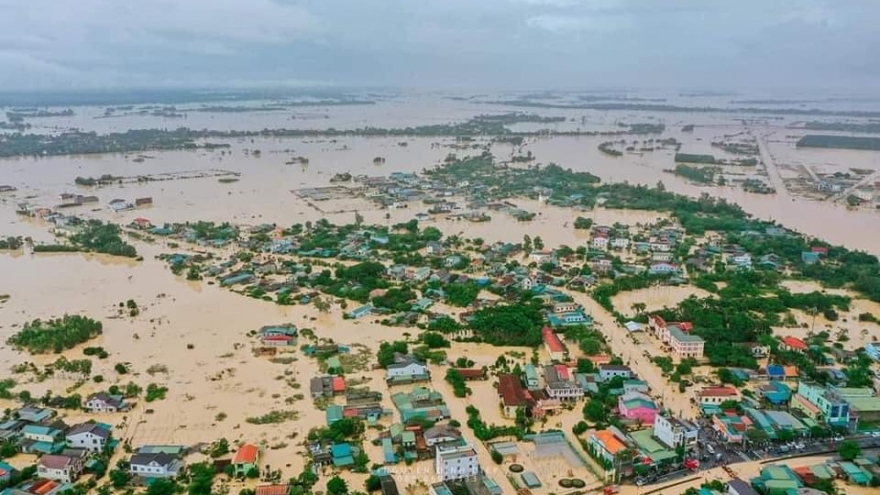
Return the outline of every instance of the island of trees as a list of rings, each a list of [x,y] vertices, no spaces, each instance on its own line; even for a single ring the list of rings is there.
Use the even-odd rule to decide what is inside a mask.
[[[76,315],[66,315],[61,318],[46,320],[35,320],[25,323],[19,331],[8,339],[7,343],[17,348],[26,350],[32,354],[43,354],[51,352],[58,353],[94,338],[102,333],[102,326],[100,322],[87,317]]]
[[[806,135],[797,141],[796,146],[801,147],[827,148],[842,149],[867,150],[880,150],[880,138],[874,137],[841,136],[839,135]]]

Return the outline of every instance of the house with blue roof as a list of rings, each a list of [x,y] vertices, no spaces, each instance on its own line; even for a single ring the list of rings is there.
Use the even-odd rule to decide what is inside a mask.
[[[333,464],[337,467],[348,467],[354,465],[354,453],[350,444],[344,442],[332,445],[330,450]]]
[[[780,406],[778,405],[788,404],[792,396],[792,392],[790,388],[782,382],[775,380],[770,380],[769,382],[759,385],[755,390],[756,395],[767,402],[773,405]]]
[[[11,480],[12,476],[16,470],[14,467],[0,460],[0,483],[5,483]]]
[[[354,309],[346,314],[347,317],[353,319],[358,319],[371,314],[374,308],[371,304],[366,304],[361,306]]]

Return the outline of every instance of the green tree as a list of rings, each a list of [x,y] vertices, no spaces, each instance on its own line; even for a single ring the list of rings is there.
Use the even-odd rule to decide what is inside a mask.
[[[344,479],[343,479],[338,476],[335,476],[327,481],[327,491],[328,495],[344,495],[348,493],[348,488],[347,484]]]
[[[838,450],[838,454],[843,460],[847,461],[851,461],[855,459],[861,455],[862,450],[860,444],[852,440],[846,440],[839,445]]]
[[[598,423],[607,419],[606,409],[604,404],[599,400],[595,398],[590,398],[583,408],[584,417],[588,420],[594,423]]]

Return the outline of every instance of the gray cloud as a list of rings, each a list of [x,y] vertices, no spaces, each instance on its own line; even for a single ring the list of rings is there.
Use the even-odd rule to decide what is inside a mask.
[[[134,3],[115,0],[0,0],[0,88],[71,88],[75,87],[251,84],[255,85],[306,84],[495,88],[690,87],[737,89],[836,87],[857,89],[877,87],[880,35],[874,21],[880,17],[880,1],[783,0],[485,0],[140,0]]]

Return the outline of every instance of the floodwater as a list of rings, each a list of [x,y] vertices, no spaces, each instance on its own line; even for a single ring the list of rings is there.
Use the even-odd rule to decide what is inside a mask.
[[[104,383],[83,383],[75,392],[85,395],[115,383],[165,384],[169,389],[167,400],[140,405],[127,415],[100,418],[118,425],[117,435],[134,443],[180,443],[192,445],[225,437],[234,442],[257,442],[265,448],[264,464],[283,469],[285,476],[296,475],[303,467],[301,439],[312,428],[324,425],[324,415],[308,398],[308,379],[319,371],[316,362],[297,352],[291,364],[277,364],[253,356],[247,332],[268,324],[291,322],[341,343],[360,342],[374,351],[380,341],[404,338],[404,329],[385,327],[368,320],[342,320],[339,306],[322,315],[311,306],[282,307],[174,276],[154,257],[167,250],[160,244],[137,244],[143,263],[79,254],[32,254],[0,252],[0,293],[11,297],[0,305],[0,343],[25,321],[76,313],[103,320],[105,335],[87,345],[101,345],[111,353],[109,359],[93,362]],[[354,199],[309,203],[293,194],[294,189],[329,185],[329,178],[339,172],[376,176],[398,171],[417,172],[440,163],[448,153],[477,153],[481,150],[456,150],[450,138],[346,138],[334,139],[235,139],[227,150],[150,152],[142,162],[123,154],[0,160],[0,184],[13,184],[19,191],[0,195],[0,235],[23,235],[42,241],[52,240],[47,223],[15,215],[15,205],[22,201],[53,207],[63,192],[99,195],[99,204],[71,209],[71,213],[124,223],[146,216],[153,223],[205,220],[287,225],[324,218],[337,223],[353,222],[356,210],[370,223],[394,223],[409,220],[425,206],[381,211],[365,200]],[[758,216],[849,247],[880,254],[880,216],[874,211],[852,211],[827,203],[804,200],[784,193],[773,196],[748,195],[737,188],[700,188],[662,171],[674,167],[672,149],[616,158],[601,154],[596,147],[608,137],[528,138],[526,146],[541,164],[551,163],[596,174],[604,180],[654,185],[662,180],[667,189],[694,196],[705,193],[724,197]],[[405,98],[372,105],[296,109],[297,119],[284,112],[229,114],[188,113],[186,120],[140,117],[96,118],[104,109],[77,109],[78,115],[68,119],[34,119],[34,125],[108,132],[140,127],[202,127],[218,129],[319,128],[395,127],[465,120],[477,114],[522,110],[450,100]],[[534,221],[520,224],[502,212],[492,212],[491,222],[473,223],[437,217],[431,222],[446,233],[491,241],[520,241],[525,234],[542,237],[546,246],[584,244],[588,234],[573,229],[574,218],[584,214],[528,200],[515,200],[521,208],[539,213]],[[684,152],[703,152],[707,141],[744,130],[746,125],[731,115],[534,110],[541,115],[561,115],[574,120],[560,125],[612,131],[618,123],[664,122],[669,130],[663,135],[681,140]],[[610,316],[584,295],[575,296],[597,320],[616,352],[628,361],[672,410],[689,415],[688,396],[676,392],[638,350],[660,351],[649,336],[639,336],[639,349]],[[74,186],[75,177],[124,176],[219,169],[241,174],[237,182],[223,184],[216,177],[87,188]],[[847,167],[880,169],[876,153],[802,150],[771,141],[770,148],[778,162],[845,161]],[[599,210],[585,214],[600,224],[653,222],[665,216],[654,212]],[[488,422],[503,423],[490,382],[474,384],[474,399]],[[48,390],[64,394],[77,380],[60,376],[39,383],[26,376],[16,376],[18,387],[39,395]],[[493,363],[499,350],[467,344],[454,344],[449,356],[468,355],[480,365]],[[30,360],[44,365],[56,356],[28,357],[0,344],[0,376],[5,376],[12,365]],[[300,419],[277,425],[252,425],[245,420],[273,410],[297,410]],[[115,214],[105,207],[112,198],[132,199],[152,196],[152,207]],[[454,400],[438,368],[433,383],[448,399],[456,418],[464,423],[464,401]],[[691,293],[665,289],[664,294],[644,294],[651,307],[674,304]],[[133,298],[143,310],[136,318],[118,317],[116,306]],[[380,372],[362,372],[368,385],[389,397]],[[753,133],[776,131],[791,121],[771,120],[772,124],[746,124]],[[578,408],[555,419],[567,430],[581,417]],[[876,304],[856,301],[849,322],[862,310],[880,314]],[[132,374],[120,376],[113,368],[119,362],[132,363]],[[511,156],[511,146],[494,144],[491,149],[501,158]],[[681,133],[680,126],[691,123],[705,125],[692,133]],[[852,342],[861,341],[861,323],[850,330]],[[308,157],[309,165],[285,164],[296,156]],[[361,486],[363,477],[347,474],[350,487]],[[633,301],[614,300],[621,311],[628,312]],[[489,466],[488,451],[478,445],[482,462]],[[82,358],[81,348],[64,353],[70,358]],[[148,375],[151,366],[168,370]],[[372,461],[379,460],[373,446],[369,446]],[[643,136],[626,136],[627,141],[647,139]],[[381,155],[385,165],[372,164]]]

